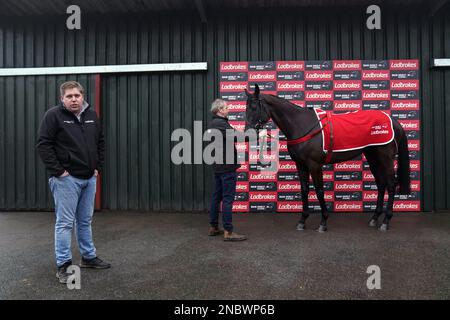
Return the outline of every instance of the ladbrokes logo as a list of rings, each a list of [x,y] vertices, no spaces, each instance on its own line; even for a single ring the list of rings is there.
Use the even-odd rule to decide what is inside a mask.
[[[420,161],[419,161],[414,160],[410,161],[410,169],[413,170],[420,170]]]
[[[420,150],[420,144],[418,140],[414,141],[408,141],[408,149],[411,150]]]
[[[276,69],[282,71],[300,71],[304,70],[304,62],[300,61],[278,61],[276,64]]]
[[[265,162],[270,161],[274,161],[278,160],[278,154],[274,153],[272,154],[268,154],[264,153],[263,152],[262,157]],[[249,157],[250,161],[256,161],[260,159],[260,155],[257,153],[252,152],[252,153],[249,154]]]
[[[408,80],[410,81],[402,80],[391,80],[390,83],[391,84],[390,88],[393,89],[418,89],[419,85],[419,84],[418,80]]]
[[[276,174],[274,173],[265,172],[263,173],[258,174],[252,173],[250,173],[250,180],[253,181],[272,181],[276,180]]]
[[[364,192],[363,193],[363,201],[365,201],[372,202],[377,200],[378,198],[378,192],[376,191],[366,191]],[[388,196],[387,191],[384,196],[384,200],[386,201],[388,200]]]
[[[246,111],[246,103],[244,102],[228,102],[227,105],[230,112],[241,112]]]
[[[404,130],[419,130],[420,128],[419,120],[398,120],[399,124],[400,123]]]
[[[334,199],[333,193],[329,192],[325,192],[324,195],[324,200],[327,201],[333,201]],[[311,201],[318,201],[317,194],[315,192],[313,193],[310,192],[308,195],[308,200]]]
[[[419,65],[418,60],[391,60],[390,63],[390,69],[393,70],[403,70],[414,69],[418,69]]]
[[[234,202],[233,205],[233,211],[242,212],[247,212],[249,209],[249,203],[247,202]]]
[[[330,91],[319,91],[315,92],[306,92],[306,99],[311,100],[329,100],[333,99],[333,93]]]
[[[287,91],[294,90],[304,90],[304,82],[300,81],[279,81],[277,84],[277,90]]]
[[[222,62],[220,65],[220,70],[221,72],[240,71],[247,71],[248,69],[248,63],[246,62]]]
[[[362,203],[360,202],[336,202],[335,205],[335,211],[361,211],[362,209]]]
[[[378,100],[382,100],[389,99],[389,91],[385,90],[386,91],[363,91],[363,99]]]
[[[249,80],[259,81],[264,80],[273,81],[271,80],[276,80],[276,73],[274,72],[249,72],[248,77],[249,75]]]
[[[391,105],[391,109],[396,110],[419,110],[419,101],[417,100],[404,100],[400,101],[392,101]]]
[[[222,82],[220,87],[220,91],[224,92],[237,91],[242,91],[247,88],[247,82]]]
[[[333,73],[330,71],[306,71],[305,74],[305,79],[308,80],[332,80],[333,76]]]
[[[349,171],[362,170],[362,163],[359,161],[354,161],[350,162],[350,161],[348,162],[338,163],[334,165],[334,169],[337,171]]]
[[[250,193],[250,201],[275,201],[277,197],[276,194],[277,193]]]
[[[335,182],[335,190],[338,191],[361,191],[362,189],[362,182],[344,182],[339,181]]]
[[[278,170],[281,171],[288,171],[293,172],[297,171],[295,163],[289,162],[281,162],[280,161]]]
[[[420,206],[419,201],[401,201],[403,202],[395,203],[394,204],[394,210],[403,211],[418,211],[420,210]]]
[[[365,80],[389,80],[390,76],[390,75],[389,71],[385,71],[381,70],[377,71],[371,71],[363,70],[362,75],[362,79]]]
[[[292,211],[290,212],[298,211],[302,211],[303,207],[301,203],[278,202],[277,205],[277,210],[280,211]]]
[[[420,191],[420,182],[414,181],[412,181],[410,185],[411,187],[411,191]]]
[[[248,183],[237,182],[236,187],[236,191],[239,192],[248,192],[249,188],[249,187]]]
[[[354,89],[358,90],[361,89],[361,81],[334,81],[334,89],[337,90]]]
[[[337,110],[360,110],[361,108],[361,102],[359,101],[348,101],[344,102],[334,101],[334,109]]]
[[[287,182],[289,183],[283,182],[279,182],[278,185],[278,190],[281,191],[300,191],[301,187],[300,183],[296,182]]]
[[[340,60],[333,62],[333,66],[334,70],[357,70],[361,69],[361,61],[345,60],[338,61]]]
[[[373,174],[371,172],[363,171],[363,175],[362,177],[363,181],[375,181]]]

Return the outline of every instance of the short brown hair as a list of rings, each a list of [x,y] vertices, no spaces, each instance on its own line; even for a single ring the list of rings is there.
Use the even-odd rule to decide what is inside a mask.
[[[64,96],[66,90],[69,89],[77,88],[80,92],[82,94],[84,94],[84,90],[83,86],[79,83],[75,81],[69,81],[64,83],[60,86],[60,90],[61,96]]]

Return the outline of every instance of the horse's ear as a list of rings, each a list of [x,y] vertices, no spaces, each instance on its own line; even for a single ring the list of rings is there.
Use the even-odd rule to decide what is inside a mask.
[[[255,88],[254,95],[257,97],[259,97],[260,91],[258,84],[255,83]]]

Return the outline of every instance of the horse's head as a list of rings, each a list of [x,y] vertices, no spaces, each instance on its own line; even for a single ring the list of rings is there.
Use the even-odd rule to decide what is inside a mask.
[[[262,129],[265,124],[269,121],[270,115],[267,109],[265,100],[260,96],[260,91],[259,86],[255,83],[255,90],[253,94],[252,94],[245,90],[247,96],[246,113],[246,125],[245,129],[258,129],[256,130]]]

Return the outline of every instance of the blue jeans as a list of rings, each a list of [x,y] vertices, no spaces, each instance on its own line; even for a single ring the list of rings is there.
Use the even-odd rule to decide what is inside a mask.
[[[53,195],[55,206],[56,219],[55,230],[55,251],[57,266],[60,266],[67,262],[72,260],[71,247],[71,238],[73,229],[75,228],[77,240],[81,256],[87,259],[91,259],[96,257],[96,250],[93,243],[91,225],[94,209],[94,205],[96,189],[96,177],[94,176],[89,179],[79,179],[69,175],[65,177],[51,177],[49,180],[50,189]]]
[[[231,232],[233,231],[232,218],[232,206],[234,201],[236,189],[236,172],[229,172],[225,173],[214,173],[214,189],[212,197],[212,201],[210,211],[210,225],[215,227],[218,226],[219,213],[220,209],[220,204],[222,201],[222,212],[223,226],[225,230]]]

